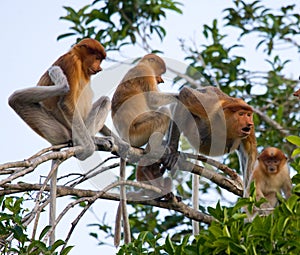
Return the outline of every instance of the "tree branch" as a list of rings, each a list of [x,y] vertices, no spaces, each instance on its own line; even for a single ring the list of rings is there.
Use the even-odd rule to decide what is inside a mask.
[[[179,212],[183,214],[191,219],[209,224],[213,221],[213,217],[206,214],[200,212],[191,208],[182,202],[168,202],[152,200],[145,200],[137,201],[128,196],[127,202],[130,204],[140,203],[138,204],[149,205],[154,206]],[[103,193],[99,191],[80,189],[57,185],[57,193],[58,197],[69,196],[75,196],[83,198],[86,198],[98,196],[97,198],[105,199],[115,201],[120,201],[119,194],[111,193],[107,192]],[[6,184],[2,186],[6,190],[14,190],[16,194],[17,192],[32,191],[39,191],[43,185],[37,184],[21,183],[16,184]],[[141,188],[145,188],[150,189],[156,192],[160,191],[155,187],[150,185],[129,181],[124,182],[120,182],[114,183],[120,185],[128,185],[135,186]],[[50,191],[50,187],[48,184],[45,188],[45,191]]]
[[[285,137],[289,135],[289,131],[285,129],[277,122],[268,117],[265,113],[261,112],[258,108],[254,108],[254,112],[258,115],[259,115],[260,118],[271,126],[275,128],[275,129],[279,131],[282,136]]]

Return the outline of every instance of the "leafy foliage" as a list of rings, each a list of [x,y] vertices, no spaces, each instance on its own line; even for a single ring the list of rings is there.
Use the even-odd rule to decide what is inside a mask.
[[[62,247],[65,243],[65,242],[61,240],[57,240],[52,246],[47,246],[43,241],[44,236],[46,235],[49,229],[49,226],[46,226],[41,232],[39,239],[31,239],[26,232],[26,228],[23,224],[23,218],[27,216],[23,214],[27,211],[23,208],[24,199],[17,197],[7,197],[1,196],[0,199],[1,212],[0,213],[0,245],[2,241],[3,242],[0,248],[1,254],[5,255],[10,254],[28,255],[26,254],[37,255],[41,254],[50,255],[58,255],[56,254],[67,255],[73,247],[69,246],[63,249],[59,253],[57,249]],[[13,242],[8,243],[5,239],[11,236],[13,237]]]
[[[154,235],[149,231],[142,232],[133,243],[122,246],[118,253],[119,255],[126,254],[185,254],[189,255],[206,254],[245,254],[249,255],[262,254],[299,254],[300,250],[300,234],[299,230],[300,224],[300,197],[297,195],[292,195],[287,202],[282,202],[282,204],[275,209],[274,213],[266,217],[256,216],[251,223],[244,220],[248,217],[242,211],[245,206],[253,204],[254,202],[253,198],[246,199],[242,197],[234,207],[223,207],[218,203],[216,208],[209,208],[210,213],[217,219],[207,228],[202,230],[198,236],[192,237],[188,235],[184,236],[180,242],[173,241],[169,235],[164,241],[160,234]]]
[[[95,0],[92,4],[84,6],[84,7],[77,11],[70,7],[64,7],[68,14],[60,18],[68,21],[74,24],[69,28],[74,32],[62,34],[57,38],[60,39],[69,36],[79,36],[79,39],[87,37],[93,37],[101,42],[107,50],[118,50],[123,46],[128,44],[133,45],[137,43],[141,45],[146,49],[151,49],[148,40],[155,33],[162,41],[166,34],[165,30],[160,24],[160,20],[166,17],[166,11],[174,11],[181,14],[181,11],[178,7],[180,3],[168,0],[141,0],[134,0],[130,1],[122,0],[115,0],[111,1],[105,0]]]

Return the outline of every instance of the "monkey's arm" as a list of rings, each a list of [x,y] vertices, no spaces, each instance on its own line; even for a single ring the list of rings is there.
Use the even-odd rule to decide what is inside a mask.
[[[152,109],[156,109],[161,106],[176,102],[178,101],[178,94],[176,93],[166,93],[154,91],[149,91],[151,92],[146,92],[145,95],[147,101],[147,105]]]
[[[284,194],[286,199],[288,199],[291,195],[292,185],[291,180],[288,173],[287,174],[287,175],[285,179],[284,184],[282,188],[282,190]]]

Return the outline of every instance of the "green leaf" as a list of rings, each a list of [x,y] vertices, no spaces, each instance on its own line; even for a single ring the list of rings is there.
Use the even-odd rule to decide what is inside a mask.
[[[61,255],[67,255],[71,250],[74,246],[69,246],[64,249],[63,250],[60,254]]]
[[[64,33],[66,34],[59,35],[57,38],[57,40],[63,39],[63,38],[71,36],[76,35],[76,33]]]
[[[300,146],[300,137],[298,136],[290,135],[292,136],[288,136],[287,135],[286,140],[293,144],[298,146],[299,148]]]
[[[27,235],[24,234],[23,231],[22,227],[21,227],[17,225],[16,225],[13,230],[14,235],[14,239],[15,238],[22,243],[24,243],[27,239]]]
[[[39,235],[39,240],[42,240],[43,236],[44,237],[51,227],[51,225],[50,227],[49,225],[45,227],[41,232],[40,237]]]
[[[174,247],[169,235],[168,235],[165,242],[165,250],[169,253],[167,254],[173,255],[175,251]]]
[[[48,250],[46,244],[42,242],[37,240],[33,240],[28,247],[28,251],[30,252],[36,249],[37,248],[38,248],[40,252],[44,252]]]
[[[293,150],[292,155],[291,154],[292,158],[293,158],[300,154],[300,148],[295,148],[297,149]]]
[[[56,242],[52,245],[51,250],[53,252],[60,246],[64,245],[66,243],[62,240],[56,240],[58,241],[54,241]]]

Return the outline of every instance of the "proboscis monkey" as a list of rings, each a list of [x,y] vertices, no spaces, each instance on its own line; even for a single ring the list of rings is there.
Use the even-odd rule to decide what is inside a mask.
[[[166,72],[166,66],[164,61],[158,56],[154,54],[147,54],[132,68],[128,71],[118,86],[112,98],[112,117],[114,125],[121,138],[135,147],[139,147],[148,144],[147,149],[154,152],[161,151],[163,154],[162,139],[169,126],[170,118],[170,111],[164,106],[168,104],[176,101],[175,97],[171,94],[161,93],[158,88],[158,84],[164,82],[161,76]],[[136,177],[138,181],[149,182],[167,191],[165,186],[171,182],[162,178],[163,173],[158,162],[159,158],[155,161],[149,161],[146,157],[139,162],[136,173]],[[171,186],[168,190],[171,191]]]
[[[251,172],[252,172],[257,153],[256,140],[254,132],[253,113],[253,109],[241,99],[230,97],[215,87],[210,86],[200,89],[194,89],[185,87],[180,91],[178,96],[179,102],[176,107],[174,117],[172,121],[170,139],[168,143],[171,152],[169,157],[164,163],[167,168],[172,169],[175,165],[178,158],[177,152],[180,134],[182,133],[188,140],[194,149],[199,153],[209,156],[219,156],[237,151],[240,161],[240,166],[242,170],[244,179],[244,185],[247,185],[248,179]],[[193,176],[193,206],[197,211],[199,207],[198,197],[199,183],[197,180],[198,176]],[[198,224],[193,224],[193,230],[194,234],[199,234],[199,229]]]
[[[94,152],[95,148],[93,137],[102,127],[106,117],[110,108],[110,102],[108,97],[102,97],[92,104],[93,93],[90,86],[90,80],[91,76],[101,71],[100,65],[102,61],[107,56],[103,46],[96,40],[87,38],[82,40],[71,48],[70,51],[58,58],[54,63],[43,75],[38,82],[36,87],[28,88],[14,92],[9,99],[9,104],[16,112],[34,131],[54,145],[66,143],[83,146],[84,150],[76,154],[77,159],[83,160],[90,156]]]
[[[71,48],[70,51],[58,58],[54,63],[42,76],[36,85],[38,86],[16,91],[9,97],[9,104],[16,112],[34,131],[47,140],[53,145],[68,143],[72,145],[81,145],[82,150],[76,153],[76,157],[81,160],[84,160],[93,154],[95,147],[93,137],[102,128],[110,107],[110,102],[108,97],[102,97],[92,104],[93,93],[90,84],[90,80],[91,76],[101,71],[100,65],[102,61],[107,56],[103,46],[96,40],[87,38],[82,40]],[[53,173],[51,181],[50,202],[50,211],[49,222],[52,227],[55,222],[56,200],[56,173]],[[50,236],[50,245],[53,245],[55,239],[54,230]],[[54,159],[51,166],[55,165]]]
[[[287,158],[283,152],[279,149],[274,147],[269,147],[264,149],[258,157],[253,171],[249,183],[248,190],[249,192],[250,184],[253,180],[255,182],[256,190],[256,199],[258,200],[261,198],[266,198],[267,202],[262,204],[261,208],[274,208],[278,203],[277,193],[283,192],[287,200],[291,196],[292,184],[289,173]]]
[[[154,54],[147,54],[132,68],[128,71],[118,86],[112,98],[112,117],[114,125],[121,138],[127,142],[132,146],[139,147],[147,144],[147,150],[149,153],[154,152],[159,152],[163,155],[162,139],[169,126],[170,118],[170,114],[168,108],[161,107],[176,100],[172,95],[160,93],[158,88],[158,84],[163,82],[161,75],[166,72],[166,66],[164,61],[158,56]],[[168,194],[171,192],[171,183],[168,178],[162,177],[164,171],[161,171],[159,158],[153,161],[149,161],[147,155],[139,161],[136,172],[136,180],[143,182],[150,183],[160,188]],[[128,220],[126,213],[124,192],[121,187],[121,194],[123,194],[123,201],[119,205],[116,218],[115,237],[114,244],[118,247],[120,240],[121,211],[124,223],[124,241],[128,242],[130,234]],[[120,176],[124,176],[124,159],[121,159],[121,172]],[[151,195],[145,194],[151,198],[155,194],[151,193]]]
[[[181,131],[183,134],[197,151],[208,156],[219,156],[237,151],[240,160],[240,164],[243,174],[245,186],[247,185],[249,177],[253,169],[257,155],[256,140],[254,131],[253,114],[253,108],[241,99],[228,96],[216,87],[209,86],[201,89],[195,89],[184,87],[179,94],[179,101],[182,103],[177,105],[171,131],[169,146],[173,156],[177,150]],[[170,157],[170,159],[166,164],[170,169],[175,163],[178,157]]]

